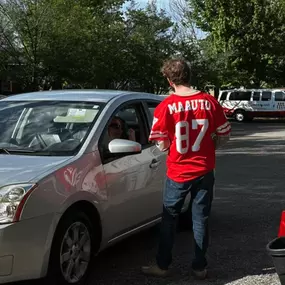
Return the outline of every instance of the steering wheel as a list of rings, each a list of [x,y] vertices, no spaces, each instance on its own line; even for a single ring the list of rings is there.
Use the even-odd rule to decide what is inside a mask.
[[[64,130],[61,130],[60,134],[59,132],[58,134],[60,138],[60,139],[62,142],[68,140],[73,139],[73,135],[71,131],[66,129],[62,129]]]
[[[47,146],[46,145],[43,139],[39,133],[35,134],[35,137],[39,144],[42,149],[43,149]],[[30,142],[29,147],[32,147],[34,142],[34,139]]]

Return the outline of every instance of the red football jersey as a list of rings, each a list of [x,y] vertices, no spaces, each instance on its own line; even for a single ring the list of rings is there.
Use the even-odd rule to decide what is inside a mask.
[[[194,179],[203,175],[215,168],[215,145],[212,136],[215,132],[219,135],[228,135],[231,130],[231,126],[227,119],[221,106],[213,96],[202,92],[198,91],[188,96],[181,96],[173,94],[164,99],[156,108],[154,112],[154,116],[152,128],[149,139],[157,141],[170,139],[170,147],[168,152],[167,165],[167,176],[171,179],[177,182],[184,182]]]

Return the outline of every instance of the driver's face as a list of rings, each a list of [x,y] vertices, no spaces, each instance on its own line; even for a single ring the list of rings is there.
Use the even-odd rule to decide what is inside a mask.
[[[121,120],[113,119],[109,125],[108,129],[110,137],[114,139],[115,138],[121,138],[123,131],[122,126],[120,121]]]

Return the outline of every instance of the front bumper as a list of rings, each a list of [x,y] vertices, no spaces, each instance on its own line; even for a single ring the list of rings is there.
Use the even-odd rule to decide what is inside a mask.
[[[13,282],[22,280],[35,279],[40,278],[45,276],[47,271],[50,249],[55,226],[54,225],[54,213],[27,220],[24,220],[17,223],[6,225],[0,225],[0,284],[8,282]]]

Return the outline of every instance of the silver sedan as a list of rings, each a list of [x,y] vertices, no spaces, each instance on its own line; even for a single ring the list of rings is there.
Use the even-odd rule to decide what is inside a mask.
[[[86,277],[92,259],[98,252],[130,235],[154,225],[160,221],[162,209],[162,192],[166,169],[166,154],[159,151],[148,139],[154,109],[164,98],[151,94],[117,91],[83,90],[67,90],[30,93],[12,96],[0,101],[0,262],[0,283],[29,279],[53,278],[60,284],[81,284]]]

